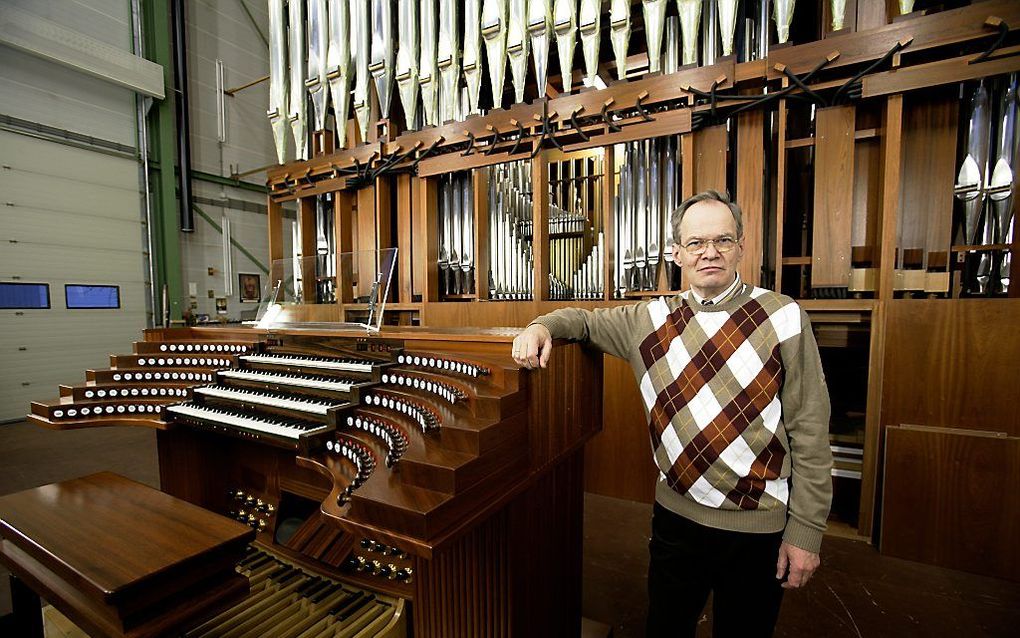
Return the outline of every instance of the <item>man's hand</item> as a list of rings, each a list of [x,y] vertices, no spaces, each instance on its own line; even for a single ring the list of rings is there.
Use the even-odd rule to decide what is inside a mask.
[[[515,338],[512,348],[512,356],[515,361],[527,369],[533,369],[539,367],[546,368],[551,353],[552,345],[552,340],[550,332],[546,327],[539,324],[533,324],[526,329]]]
[[[819,554],[808,551],[782,541],[779,551],[776,578],[782,580],[789,570],[789,575],[786,582],[782,583],[782,587],[787,589],[798,588],[806,584],[820,564]]]

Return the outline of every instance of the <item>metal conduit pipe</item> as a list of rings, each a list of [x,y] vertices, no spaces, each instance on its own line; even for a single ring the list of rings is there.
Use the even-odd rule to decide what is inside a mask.
[[[172,45],[174,60],[173,76],[175,93],[177,97],[175,112],[179,174],[178,173],[179,219],[179,229],[184,232],[194,232],[194,222],[192,210],[190,151],[190,123],[188,107],[188,84],[186,42],[186,25],[183,0],[171,0]]]
[[[147,121],[148,108],[152,99],[136,94],[136,121],[138,140],[138,153],[140,180],[142,184],[142,192],[145,223],[147,289],[148,327],[155,327],[161,315],[155,262],[153,234],[155,230],[153,222],[149,168],[149,139]],[[134,50],[135,55],[144,56],[145,51],[142,28],[141,0],[131,0],[132,29]]]

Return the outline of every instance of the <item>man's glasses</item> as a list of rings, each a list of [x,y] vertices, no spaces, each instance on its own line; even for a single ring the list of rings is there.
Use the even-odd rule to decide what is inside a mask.
[[[724,254],[733,250],[737,245],[737,240],[731,237],[721,237],[723,238],[702,240],[700,239],[693,239],[681,245],[686,252],[692,255],[699,256],[703,254],[707,251],[709,244],[713,244],[717,252]]]

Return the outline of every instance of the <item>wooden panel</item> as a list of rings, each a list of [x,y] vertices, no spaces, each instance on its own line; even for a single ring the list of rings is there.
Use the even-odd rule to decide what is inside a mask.
[[[852,247],[870,247],[873,255],[878,243],[881,197],[881,148],[877,140],[869,139],[856,142],[854,157],[854,185],[851,242]]]
[[[776,212],[774,253],[776,262],[774,272],[774,288],[778,291],[782,291],[782,272],[781,261],[783,253],[785,214],[787,155],[785,151],[787,138],[787,104],[786,99],[780,99],[777,107],[776,118],[777,127],[776,136],[778,149],[775,176],[775,190],[776,198],[775,202]]]
[[[298,223],[300,228],[302,276],[302,299],[304,303],[315,303],[316,299],[315,259],[316,253],[316,197],[308,197],[299,199]]]
[[[612,298],[615,282],[615,273],[614,268],[615,262],[616,230],[616,216],[610,212],[614,210],[614,196],[617,188],[616,179],[617,164],[615,146],[608,146],[604,148],[603,171],[603,176],[598,182],[601,188],[597,196],[601,198],[601,207],[605,228],[604,232],[605,244],[603,270],[603,280],[604,284],[603,299],[608,300]]]
[[[414,243],[413,239],[412,214],[413,199],[412,186],[412,175],[402,174],[396,177],[396,195],[397,199],[396,216],[398,256],[398,302],[403,303],[411,303],[413,294],[412,273],[412,255]]]
[[[422,259],[418,265],[421,276],[423,301],[439,301],[438,256],[439,235],[438,220],[438,180],[434,178],[419,178],[419,191],[421,203],[418,222],[423,226],[421,235],[426,239]]]
[[[881,140],[881,202],[879,214],[879,254],[878,265],[880,269],[876,297],[880,299],[892,299],[895,262],[896,232],[898,226],[899,206],[900,172],[902,145],[903,96],[899,94],[888,97],[882,122],[883,134]]]
[[[486,168],[475,170],[472,175],[474,227],[475,264],[474,265],[475,291],[478,299],[489,299],[489,220],[488,181],[490,171]]]
[[[905,98],[903,120],[900,201],[900,249],[924,249],[927,264],[927,256],[933,252],[947,253],[952,242],[953,187],[955,182],[955,167],[958,121],[958,102],[955,96],[939,96],[934,94],[912,95]]]
[[[856,15],[856,30],[861,31],[876,28],[887,24],[886,0],[857,0]]]
[[[357,286],[355,296],[359,298],[367,297],[370,293],[372,280],[375,273],[375,261],[373,252],[377,247],[378,238],[376,224],[376,189],[373,185],[357,190],[356,197],[357,206],[356,217],[356,249],[357,253],[355,262]]]
[[[1002,430],[1013,436],[1020,436],[1020,412],[1015,405],[1019,389],[1016,373],[1020,352],[1015,327],[1020,324],[1020,300],[910,300],[902,299],[889,302],[888,310],[881,423],[886,424],[913,423],[936,426]]]
[[[606,389],[603,400],[603,430],[588,443],[585,453],[585,490],[602,495],[650,503],[654,501],[654,490],[658,472],[650,451],[649,436],[644,407],[633,371],[627,361],[605,355],[603,371],[603,385]]]
[[[283,236],[282,231],[283,209],[282,204],[276,202],[270,197],[267,202],[268,222],[268,231],[269,263],[271,264],[278,260],[283,259]]]
[[[699,130],[693,134],[694,166],[694,193],[699,193],[709,189],[713,189],[723,193],[727,191],[726,169],[727,165],[727,149],[728,137],[725,125],[716,125]]]
[[[738,270],[743,281],[756,286],[761,283],[761,269],[763,261],[764,240],[763,233],[764,160],[765,154],[763,133],[764,123],[764,113],[759,110],[739,115],[737,123],[737,154],[736,203],[740,206],[743,214],[744,234],[744,252]]]
[[[423,198],[424,186],[424,180],[418,177],[411,176],[411,195],[413,203],[411,210],[411,221],[414,240],[411,245],[410,250],[412,261],[412,295],[422,297],[426,278],[426,261],[428,248],[425,224],[427,207]]]
[[[819,109],[816,113],[815,160],[811,283],[812,287],[847,287],[851,260],[851,238],[853,214],[853,181],[855,109],[852,105]]]
[[[886,431],[885,483],[882,528],[880,548],[884,554],[1007,579],[1020,580],[1020,546],[1015,542],[1020,536],[1020,492],[1012,488],[1020,483],[1020,438],[987,432],[913,426],[889,426]],[[994,419],[986,423],[994,428]]]
[[[353,270],[350,258],[340,257],[346,253],[351,253],[353,249],[352,222],[354,213],[353,206],[353,195],[347,191],[339,191],[334,194],[334,224],[335,242],[339,262],[337,266],[337,303],[353,303]]]
[[[533,209],[532,213],[533,227],[533,234],[532,241],[534,260],[534,299],[539,300],[547,300],[549,296],[550,250],[548,225],[549,213],[549,191],[544,187],[548,182],[549,169],[547,155],[543,152],[531,160],[531,174]]]

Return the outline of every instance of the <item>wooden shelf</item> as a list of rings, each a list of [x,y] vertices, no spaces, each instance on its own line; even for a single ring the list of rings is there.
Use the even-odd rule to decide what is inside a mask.
[[[1013,251],[1020,250],[1020,243],[1015,243],[1011,244],[999,244],[977,245],[955,245],[951,247],[951,252],[957,253],[962,252],[1000,251]]]
[[[812,256],[798,256],[796,257],[783,257],[780,263],[784,266],[807,266],[812,264]]]
[[[859,141],[879,138],[882,134],[882,129],[878,128],[868,128],[864,129],[856,130],[854,136],[855,140]],[[787,140],[783,146],[788,149],[813,146],[815,142],[814,137],[806,137],[802,138],[796,138]]]
[[[790,139],[785,142],[785,148],[788,149],[812,146],[814,145],[814,137],[806,137],[802,138]]]
[[[796,302],[807,311],[830,312],[860,311],[869,312],[873,311],[876,303],[875,299],[803,299]]]
[[[405,311],[421,311],[422,303],[387,303],[384,307],[384,311]],[[349,303],[347,304],[342,304],[343,309],[348,310],[368,310],[370,305],[366,303]]]

